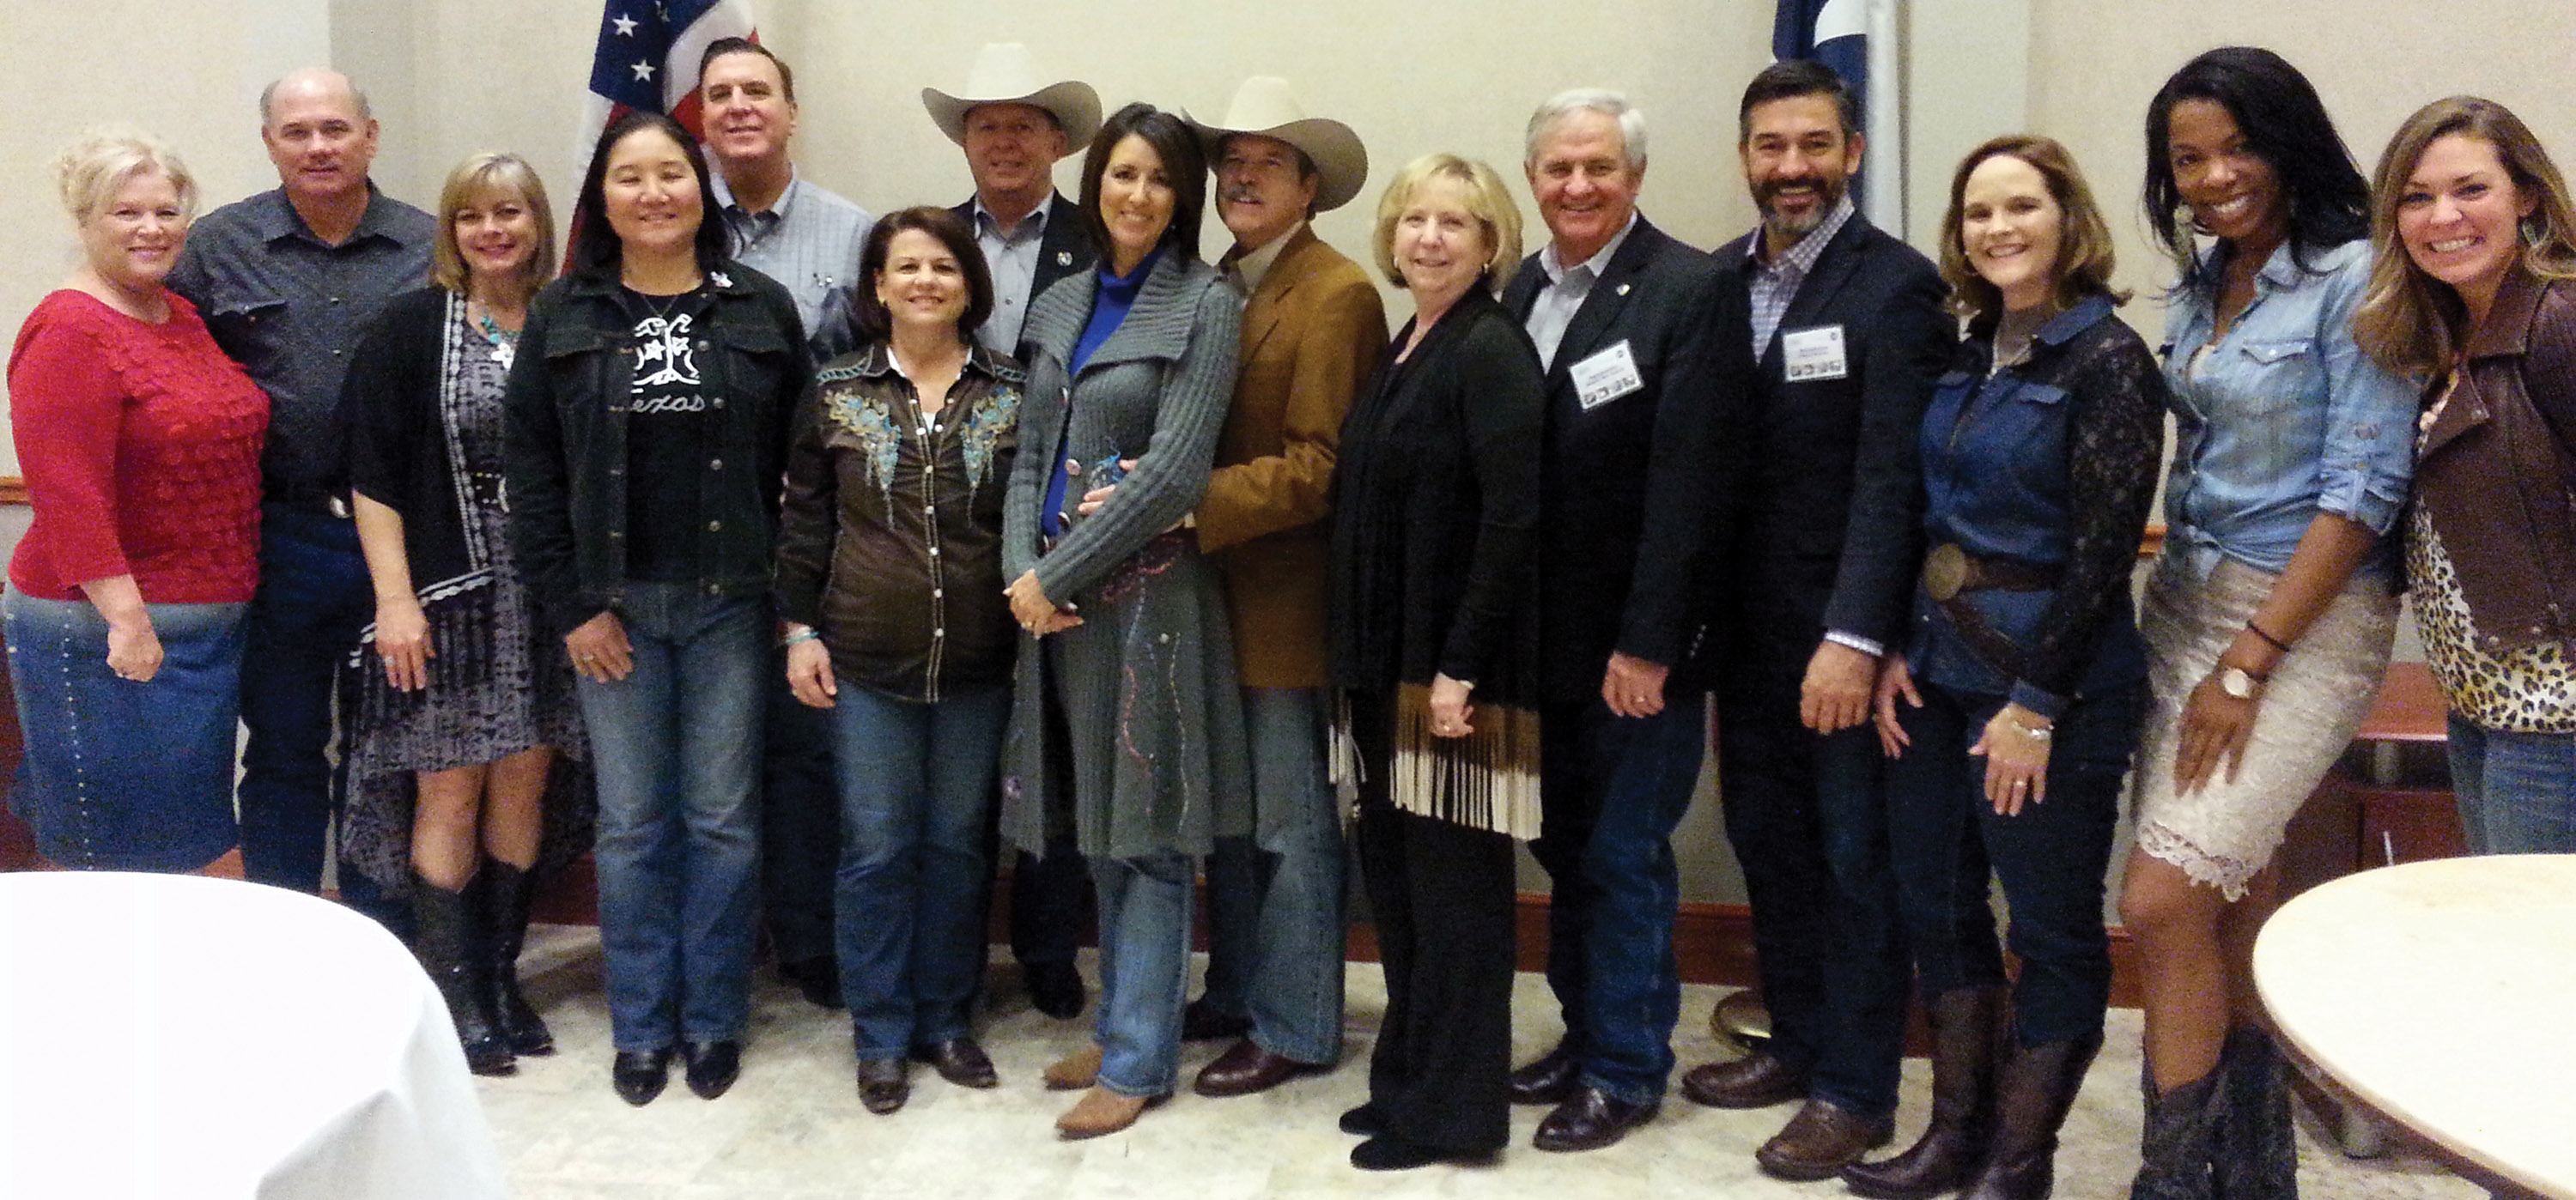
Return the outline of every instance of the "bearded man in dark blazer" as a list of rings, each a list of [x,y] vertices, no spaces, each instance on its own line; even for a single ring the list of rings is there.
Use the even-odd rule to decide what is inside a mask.
[[[1922,506],[1917,441],[1929,395],[1955,337],[1933,264],[1856,213],[1846,187],[1863,153],[1856,105],[1844,82],[1819,64],[1789,60],[1765,69],[1746,90],[1740,110],[1740,152],[1762,225],[1717,253],[1731,291],[1747,300],[1753,319],[1748,344],[1759,356],[1751,493],[1740,533],[1722,561],[1723,675],[1717,686],[1722,793],[1729,838],[1745,873],[1771,1039],[1748,1058],[1696,1068],[1684,1077],[1685,1096],[1718,1107],[1756,1107],[1803,1100],[1795,1117],[1755,1155],[1765,1172],[1795,1181],[1828,1178],[1890,1138],[1909,974],[1898,927],[1879,777],[1880,751],[1866,721],[1872,686],[1883,655],[1899,651],[1920,559]]]
[[[1513,1073],[1515,1100],[1556,1105],[1533,1139],[1540,1150],[1575,1151],[1606,1147],[1658,1113],[1673,1059],[1669,1044],[1680,1000],[1671,938],[1679,885],[1669,838],[1690,803],[1705,755],[1706,673],[1700,655],[1712,550],[1731,523],[1746,441],[1741,425],[1752,373],[1741,290],[1724,287],[1713,260],[1648,223],[1634,208],[1646,164],[1644,117],[1616,93],[1576,89],[1544,103],[1528,124],[1525,168],[1552,240],[1516,273],[1503,301],[1525,323],[1548,371],[1541,523],[1542,835],[1531,848],[1552,878],[1548,975],[1564,1016],[1565,1038],[1549,1055]]]

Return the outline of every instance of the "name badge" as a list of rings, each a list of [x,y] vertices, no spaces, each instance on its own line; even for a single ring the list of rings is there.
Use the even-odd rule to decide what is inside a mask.
[[[1848,375],[1843,326],[1837,324],[1783,333],[1783,353],[1786,382],[1796,382],[1841,379]]]
[[[1570,365],[1569,375],[1576,388],[1581,408],[1588,411],[1600,405],[1638,391],[1644,386],[1627,340],[1623,340]]]

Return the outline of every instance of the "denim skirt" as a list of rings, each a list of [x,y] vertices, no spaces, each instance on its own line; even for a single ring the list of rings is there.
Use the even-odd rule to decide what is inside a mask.
[[[209,864],[239,843],[232,798],[246,603],[146,605],[165,656],[162,666],[148,683],[119,679],[107,664],[108,624],[90,602],[36,599],[11,588],[0,600],[0,614],[25,752],[11,797],[12,808],[34,829],[38,851],[55,865],[83,869],[191,871]]]

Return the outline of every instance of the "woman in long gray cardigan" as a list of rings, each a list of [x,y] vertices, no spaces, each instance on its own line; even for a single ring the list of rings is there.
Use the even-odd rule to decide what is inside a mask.
[[[1204,492],[1235,376],[1240,301],[1196,255],[1207,173],[1199,143],[1175,116],[1134,103],[1111,117],[1088,149],[1080,205],[1101,257],[1099,270],[1059,281],[1030,310],[1021,348],[1030,370],[1005,519],[1003,560],[1015,617],[1028,633],[1018,660],[1013,728],[1005,754],[1004,831],[1021,848],[1042,853],[1050,823],[1069,821],[1098,885],[1103,987],[1093,1047],[1047,1069],[1049,1087],[1090,1090],[1056,1122],[1063,1138],[1115,1133],[1175,1088],[1195,866],[1217,836],[1248,834],[1247,776],[1231,644],[1217,573],[1199,555],[1186,519]]]

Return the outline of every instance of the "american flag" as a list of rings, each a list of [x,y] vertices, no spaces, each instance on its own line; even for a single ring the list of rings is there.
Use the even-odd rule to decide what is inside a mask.
[[[701,132],[696,89],[699,60],[706,46],[721,37],[757,38],[749,0],[606,0],[591,72],[586,120],[577,154],[586,172],[598,136],[609,124],[630,111],[641,109],[671,114],[694,133]]]

